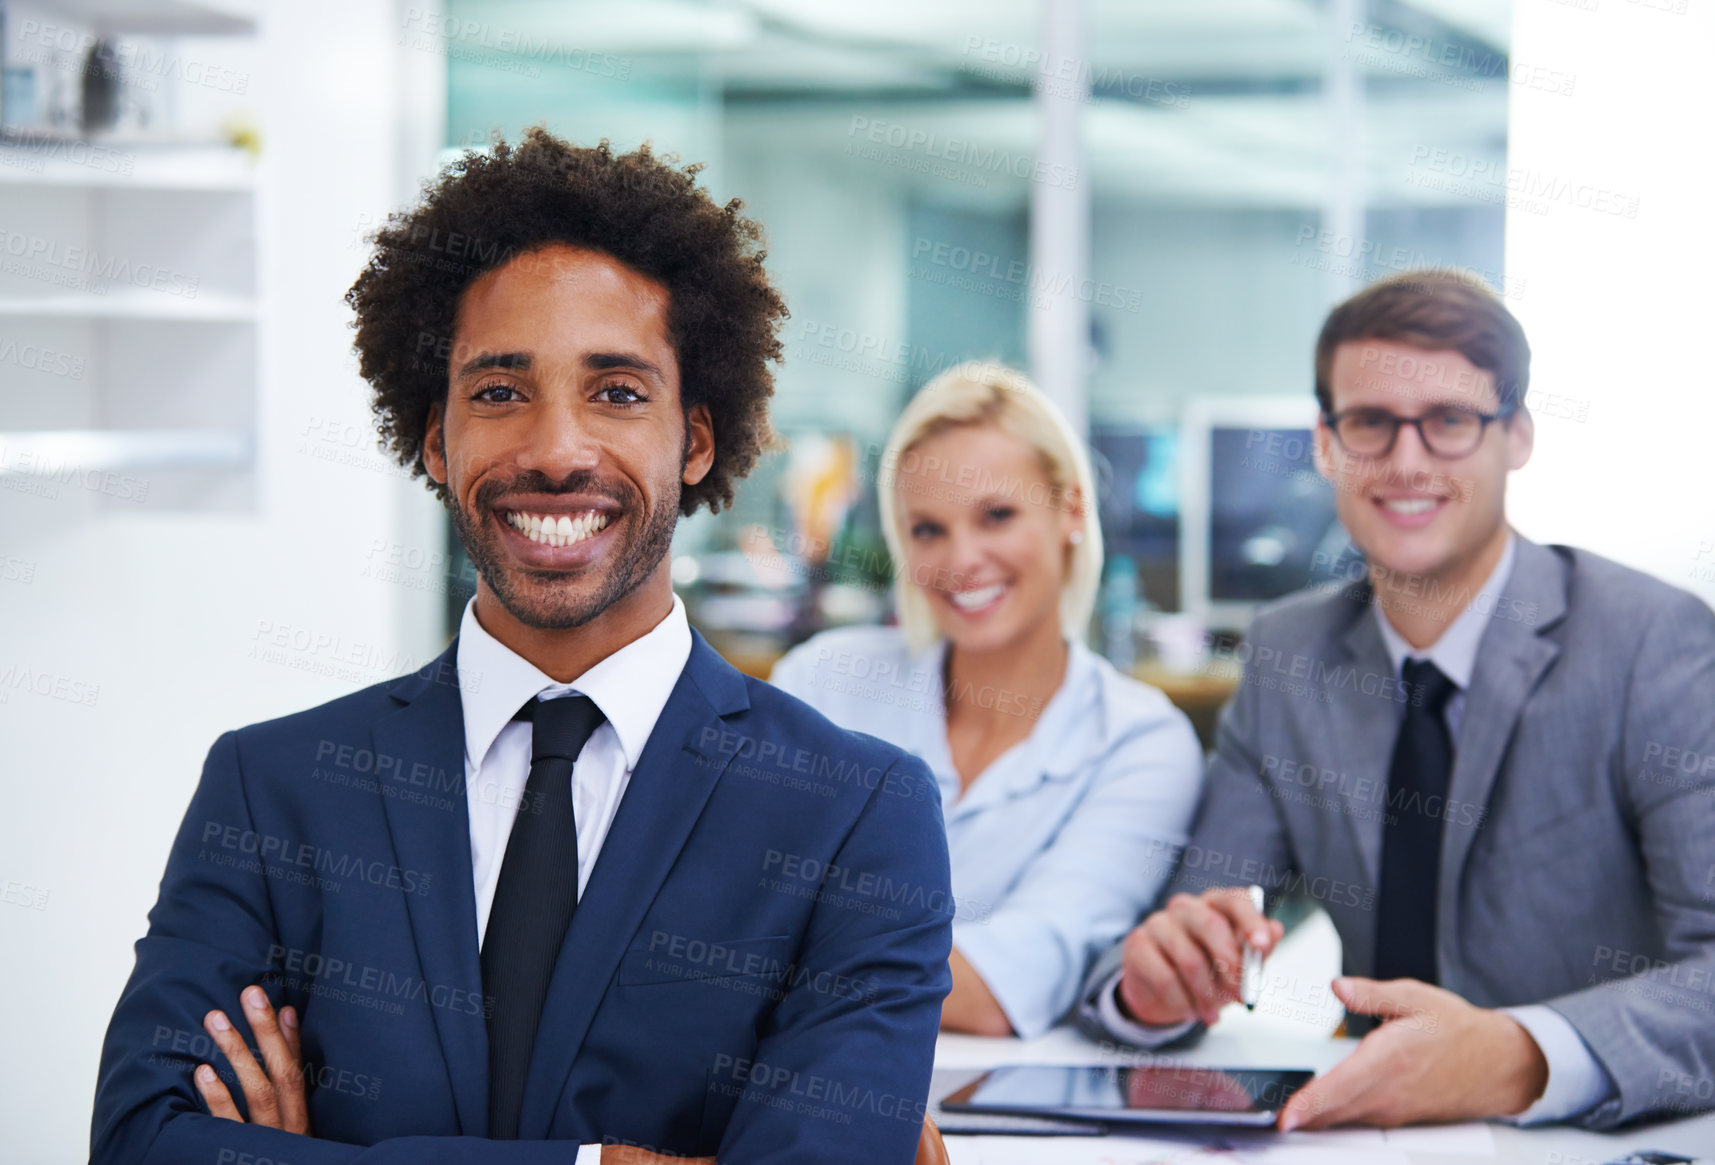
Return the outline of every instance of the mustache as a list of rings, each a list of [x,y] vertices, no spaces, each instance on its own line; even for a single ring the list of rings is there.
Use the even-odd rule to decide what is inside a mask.
[[[505,481],[487,481],[478,487],[474,499],[480,507],[492,508],[507,497],[517,494],[580,494],[604,497],[627,509],[631,509],[635,491],[624,482],[612,483],[604,481],[590,471],[577,471],[557,481],[538,470],[531,470]]]

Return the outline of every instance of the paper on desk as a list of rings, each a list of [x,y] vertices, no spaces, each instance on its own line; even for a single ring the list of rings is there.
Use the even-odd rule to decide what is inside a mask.
[[[1167,1141],[1130,1137],[1112,1136],[1098,1140],[988,1137],[958,1138],[948,1142],[956,1165],[1221,1165],[1410,1165],[1404,1151],[1388,1148],[1340,1148],[1312,1145],[1261,1144],[1229,1147],[1185,1141]]]
[[[1492,1157],[1497,1153],[1491,1126],[1486,1123],[1472,1123],[1390,1129],[1385,1131],[1387,1146],[1411,1153]]]
[[[1299,1132],[1284,1134],[1280,1140],[1287,1145],[1312,1145],[1344,1150],[1385,1148],[1412,1154],[1420,1153],[1453,1156],[1495,1157],[1496,1151],[1491,1125],[1480,1122],[1387,1129],[1364,1128],[1347,1128],[1315,1132]]]

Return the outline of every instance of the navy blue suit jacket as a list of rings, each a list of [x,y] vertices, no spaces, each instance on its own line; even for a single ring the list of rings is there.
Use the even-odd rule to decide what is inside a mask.
[[[949,988],[952,903],[939,793],[924,762],[873,737],[841,730],[799,700],[736,672],[694,632],[691,655],[641,755],[559,955],[530,1065],[519,1142],[486,1141],[488,1059],[469,839],[456,642],[431,666],[307,711],[224,734],[215,742],[169,858],[149,927],[107,1033],[93,1111],[92,1162],[233,1165],[265,1158],[294,1165],[569,1162],[572,1142],[630,1143],[733,1163],[911,1162],[923,1120],[941,1003]],[[313,1138],[210,1117],[191,1082],[196,1062],[227,1066],[201,1028],[206,1011],[222,1007],[255,1049],[237,997],[253,981],[300,1011]]]

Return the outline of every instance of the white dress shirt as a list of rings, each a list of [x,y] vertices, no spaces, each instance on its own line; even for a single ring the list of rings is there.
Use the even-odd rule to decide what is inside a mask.
[[[1567,1119],[1589,1110],[1613,1093],[1612,1081],[1568,1020],[1543,1004],[1502,1009],[1529,1031],[1549,1065],[1549,1079],[1543,1094],[1529,1109],[1508,1119],[1522,1125]],[[1378,602],[1371,607],[1397,677],[1401,675],[1407,658],[1430,660],[1457,687],[1442,711],[1450,736],[1456,743],[1483,634],[1516,559],[1517,535],[1510,535],[1500,561],[1472,600],[1429,648],[1416,650],[1391,626]],[[1117,994],[1121,972],[1098,995],[1097,1006],[1103,1022],[1111,1031],[1143,1046],[1160,1046],[1188,1032],[1196,1020],[1158,1028],[1133,1022],[1118,1009]]]
[[[578,893],[581,898],[639,757],[687,661],[693,643],[683,603],[675,593],[670,611],[653,629],[604,658],[570,683],[559,683],[494,638],[477,620],[474,597],[465,607],[460,626],[456,663],[461,676],[480,677],[480,683],[460,685],[465,741],[465,769],[479,948],[483,939],[511,828],[525,793],[531,758],[532,724],[512,719],[527,700],[581,694],[592,700],[606,718],[591,736],[576,759],[571,780],[578,849]],[[583,1145],[574,1165],[597,1165],[600,1145]]]

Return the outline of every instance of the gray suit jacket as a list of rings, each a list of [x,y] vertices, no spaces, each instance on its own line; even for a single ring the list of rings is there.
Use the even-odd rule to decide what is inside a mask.
[[[1222,714],[1197,823],[1166,894],[1257,881],[1273,894],[1308,894],[1329,912],[1343,941],[1345,973],[1368,976],[1373,968],[1383,817],[1394,812],[1434,811],[1446,820],[1440,872],[1437,953],[1440,984],[1482,1007],[1546,1003],[1569,1021],[1610,1075],[1618,1093],[1578,1120],[1602,1128],[1643,1115],[1709,1107],[1707,1083],[1715,1074],[1715,612],[1695,596],[1591,554],[1519,539],[1516,563],[1483,636],[1459,731],[1448,801],[1444,806],[1390,804],[1387,789],[1391,753],[1409,694],[1397,680],[1370,608],[1369,586],[1293,596],[1264,610],[1252,626],[1243,681]],[[1099,962],[1080,997],[1079,1023],[1104,1038],[1094,995],[1120,965],[1118,946]]]

